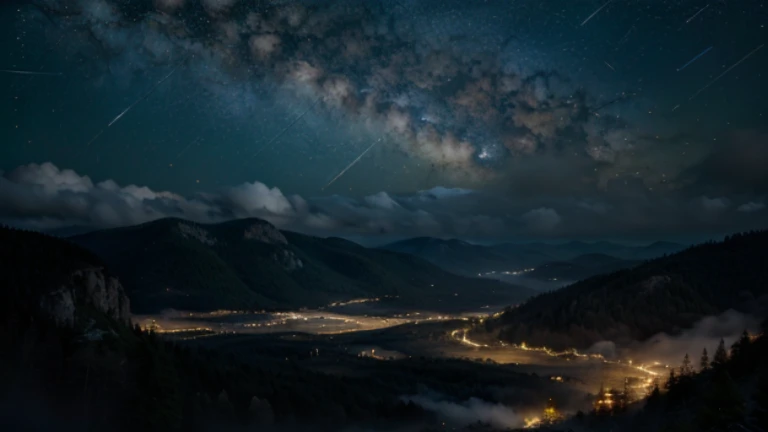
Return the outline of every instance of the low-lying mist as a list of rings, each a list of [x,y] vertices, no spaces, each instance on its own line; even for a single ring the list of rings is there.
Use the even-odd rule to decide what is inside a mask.
[[[677,366],[687,353],[695,364],[704,349],[708,351],[710,360],[721,339],[725,342],[726,347],[730,347],[740,336],[745,329],[751,334],[756,334],[760,327],[760,319],[731,309],[721,314],[706,317],[695,323],[693,327],[682,331],[676,335],[671,335],[665,332],[657,334],[645,341],[635,343],[625,348],[617,348],[613,342],[604,341],[594,344],[588,351],[592,353],[600,354],[608,358],[616,358],[631,359],[636,362],[645,363],[657,362]]]
[[[437,395],[417,395],[402,397],[404,401],[414,403],[429,411],[434,412],[441,418],[455,426],[460,427],[480,422],[500,428],[522,427],[524,421],[523,417],[509,407],[498,403],[490,403],[474,397],[460,403],[443,400]]]

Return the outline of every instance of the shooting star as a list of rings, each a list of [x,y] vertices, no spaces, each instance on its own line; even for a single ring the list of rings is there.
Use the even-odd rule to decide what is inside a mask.
[[[63,76],[63,73],[57,72],[39,72],[23,70],[16,70],[0,69],[0,72],[12,74],[22,75],[43,76]]]
[[[703,56],[710,51],[713,47],[711,46],[696,56],[684,65],[676,70],[678,73],[694,62]]]
[[[294,125],[318,104],[322,97],[318,97],[306,110],[297,117],[283,129],[252,155],[252,157],[255,157],[272,144],[288,130]]]
[[[342,176],[353,166],[362,159],[363,156],[382,140],[382,138],[380,138],[370,146],[361,154],[345,168],[335,177],[327,184],[320,190],[324,190],[332,184]]]
[[[610,0],[604,4],[596,10],[580,24],[583,26],[587,23],[603,9],[610,4],[614,0]]]
[[[728,73],[733,69],[753,55],[755,53],[764,47],[765,44],[762,44],[750,52],[737,62],[715,78],[706,85],[699,90],[690,97],[689,100],[690,101],[697,97],[697,96],[708,88]]]
[[[612,70],[615,71],[614,67],[611,65],[606,61],[603,62]]]
[[[694,19],[701,13],[709,7],[709,4],[708,4],[705,6],[697,12],[687,20],[686,20],[685,24],[687,24],[689,23]]]
[[[675,106],[672,110],[672,112],[676,111],[681,105],[679,104]]]
[[[188,144],[182,151],[177,154],[176,159],[178,159],[192,146],[201,140],[201,138],[199,137],[197,137]]]
[[[173,75],[178,68],[178,65],[167,75],[150,88],[143,96],[130,105],[110,122],[107,127],[111,127],[112,125],[118,121],[134,107],[146,99],[165,81]]]
[[[177,65],[171,72],[159,81],[152,86],[148,91],[119,114],[104,128],[97,134],[88,142],[87,146],[89,146],[95,141],[109,128],[118,121],[133,108],[147,98],[164,82],[173,75],[178,68]]]
[[[606,102],[592,110],[592,114],[598,117],[600,117],[599,111],[609,106],[621,101],[627,100],[637,95],[634,93],[628,94],[624,93],[619,96],[613,99]]]

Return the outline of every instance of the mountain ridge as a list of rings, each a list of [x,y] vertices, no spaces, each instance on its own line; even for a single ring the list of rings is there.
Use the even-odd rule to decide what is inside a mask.
[[[689,327],[700,318],[733,309],[742,312],[765,314],[759,302],[768,297],[768,230],[732,235],[721,242],[710,242],[690,247],[678,253],[648,261],[634,268],[592,277],[555,291],[533,297],[518,308],[509,308],[500,316],[487,321],[486,329],[505,341],[549,346],[559,349],[572,347],[587,348],[597,342],[608,340],[620,344],[646,339],[655,334]]]
[[[602,254],[628,261],[642,261],[682,250],[685,246],[677,243],[657,241],[644,246],[630,246],[604,241],[593,242],[575,241],[553,244],[540,242],[522,243],[507,242],[488,246],[474,244],[454,239],[442,239],[430,237],[417,237],[383,245],[379,248],[418,256],[456,274],[473,275],[503,271],[516,271],[533,268],[548,263],[572,260],[577,257],[592,254]]]
[[[385,250],[366,248],[355,243],[336,238],[324,239],[278,229],[268,222],[256,218],[235,220],[216,224],[201,224],[176,218],[168,218],[140,225],[87,233],[69,239],[101,257],[122,280],[131,297],[135,310],[142,312],[155,312],[168,308],[186,310],[283,308],[318,307],[335,301],[366,297],[399,296],[407,300],[428,302],[435,298],[476,291],[490,295],[504,295],[516,301],[526,298],[533,293],[525,289],[494,281],[468,278],[450,273],[420,258]]]

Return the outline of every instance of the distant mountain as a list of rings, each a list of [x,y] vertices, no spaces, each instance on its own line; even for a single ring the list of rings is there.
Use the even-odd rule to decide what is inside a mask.
[[[641,261],[626,260],[614,257],[609,255],[596,253],[592,253],[579,256],[570,260],[549,262],[538,265],[533,271],[525,273],[524,277],[550,281],[554,280],[571,281],[577,281],[593,276],[606,273],[611,273],[616,271],[633,267],[641,263]]]
[[[620,344],[645,339],[660,332],[674,332],[678,329],[685,328],[704,317],[732,309],[760,314],[759,301],[768,295],[768,231],[731,236],[720,243],[708,243],[689,248],[676,254],[647,262],[631,269],[593,277],[558,290],[534,297],[520,307],[509,309],[497,318],[487,321],[486,330],[497,333],[502,340],[563,348],[574,346],[583,348],[603,340],[611,340]]]
[[[64,238],[85,234],[89,232],[95,231],[95,229],[91,227],[87,226],[73,225],[74,226],[69,226],[51,229],[41,231],[44,233],[55,237]]]
[[[393,243],[380,247],[384,249],[419,256],[447,270],[458,274],[471,275],[483,274],[488,272],[513,271],[538,267],[545,264],[563,261],[569,261],[579,257],[600,254],[627,261],[642,261],[677,252],[684,249],[683,245],[665,242],[659,242],[646,246],[628,246],[604,241],[592,243],[576,241],[560,244],[538,243],[506,243],[489,246],[477,245],[454,239],[446,240],[428,237],[419,237]],[[589,276],[597,273],[588,271],[579,273]],[[625,269],[629,264],[616,267]]]
[[[382,246],[381,249],[408,254],[422,258],[449,271],[459,274],[472,275],[493,271],[516,270],[520,267],[531,266],[547,260],[552,260],[552,257],[540,254],[534,251],[530,253],[524,251],[509,253],[505,251],[498,251],[490,247],[471,244],[467,242],[455,239],[445,240],[428,237],[419,237],[405,240]]]
[[[473,293],[480,302],[483,296],[517,302],[528,297],[531,291],[494,281],[461,277],[445,271],[419,258],[383,250],[366,248],[351,242],[336,238],[323,239],[279,230],[266,221],[255,219],[238,220],[214,225],[204,225],[178,219],[165,219],[137,226],[95,232],[70,238],[76,243],[92,251],[104,260],[125,286],[136,312],[153,312],[168,308],[185,310],[242,309],[317,307],[334,301],[389,295],[425,307],[443,306],[452,301],[466,301],[466,295]]]
[[[646,260],[681,251],[687,246],[669,242],[656,242],[646,246],[629,246],[605,241],[593,242],[573,241],[561,244],[539,243],[520,244],[509,243],[493,246],[494,250],[501,251],[532,251],[549,256],[556,260],[570,260],[583,255],[602,254],[626,260]]]

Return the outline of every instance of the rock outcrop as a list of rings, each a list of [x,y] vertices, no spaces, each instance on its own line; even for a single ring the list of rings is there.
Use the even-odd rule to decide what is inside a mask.
[[[284,248],[281,252],[277,252],[273,254],[273,259],[279,264],[287,271],[290,272],[303,268],[303,262],[291,251]]]
[[[244,235],[244,239],[259,241],[270,244],[283,245],[287,245],[288,242],[284,235],[274,226],[266,221],[261,223],[255,223],[246,228]]]
[[[197,240],[203,244],[208,246],[212,246],[217,243],[217,239],[211,236],[210,236],[209,232],[199,226],[186,223],[179,223],[178,228],[181,234],[185,238],[191,238]]]
[[[120,322],[128,323],[130,319],[130,304],[122,286],[116,278],[106,275],[102,268],[93,267],[77,270],[72,273],[68,282],[56,289],[44,295],[40,300],[40,308],[60,325],[74,326],[81,311],[86,308],[92,308]]]

